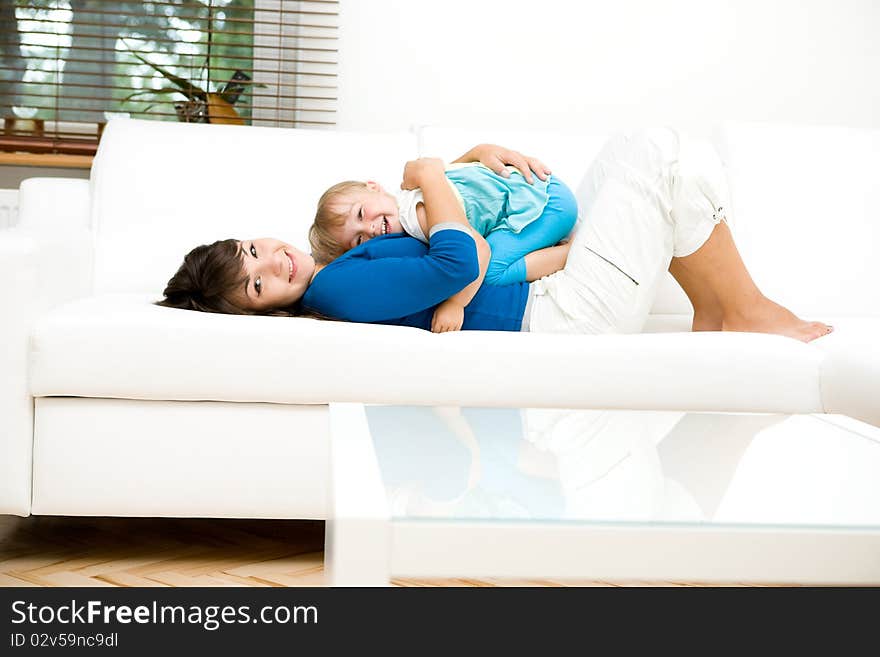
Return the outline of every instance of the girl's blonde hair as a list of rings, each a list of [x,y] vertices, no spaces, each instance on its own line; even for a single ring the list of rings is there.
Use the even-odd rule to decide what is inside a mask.
[[[359,181],[345,181],[334,185],[326,190],[319,200],[314,221],[309,231],[309,240],[313,256],[318,263],[327,264],[347,251],[347,247],[340,243],[334,235],[337,229],[343,226],[350,210],[341,202],[348,196],[354,192],[368,190],[367,183]]]

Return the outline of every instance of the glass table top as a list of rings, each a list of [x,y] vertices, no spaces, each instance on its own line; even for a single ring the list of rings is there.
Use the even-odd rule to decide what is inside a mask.
[[[685,412],[366,406],[368,422],[392,518],[413,520],[572,521],[639,523],[675,523],[870,528],[880,527],[880,429],[841,416],[696,413]]]

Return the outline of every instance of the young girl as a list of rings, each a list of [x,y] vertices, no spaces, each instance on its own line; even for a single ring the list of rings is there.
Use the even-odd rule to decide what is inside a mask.
[[[500,175],[482,164],[456,162],[445,168],[445,177],[472,228],[485,239],[490,249],[491,255],[483,280],[490,285],[507,285],[537,280],[563,268],[568,250],[566,245],[555,246],[571,231],[577,218],[577,203],[568,187],[554,176],[530,183],[513,167],[507,167]],[[423,189],[404,189],[395,197],[375,182],[346,181],[333,186],[322,195],[310,233],[313,254],[318,262],[327,263],[372,238],[403,233],[428,244]],[[460,329],[468,299],[456,294],[437,308],[434,324],[453,330]]]
[[[446,178],[463,209],[471,226],[486,239],[493,252],[485,280],[488,284],[501,285],[536,280],[558,269],[538,257],[525,257],[531,253],[554,246],[570,232],[577,218],[577,205],[572,193],[556,176],[529,182],[513,167],[507,167],[501,175],[479,163],[455,163],[445,168]],[[427,244],[424,197],[421,189],[404,189],[395,197],[375,182],[346,181],[332,186],[321,197],[310,234],[313,252],[319,261],[326,263],[368,240],[383,235],[403,232]]]

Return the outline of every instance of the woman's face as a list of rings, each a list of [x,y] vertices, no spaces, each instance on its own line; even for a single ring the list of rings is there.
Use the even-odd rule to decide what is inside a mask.
[[[270,238],[259,238],[239,242],[242,266],[247,278],[240,289],[233,291],[230,301],[242,308],[254,311],[265,311],[289,306],[299,300],[307,289],[315,270],[315,262],[311,255],[305,253],[286,243]]]

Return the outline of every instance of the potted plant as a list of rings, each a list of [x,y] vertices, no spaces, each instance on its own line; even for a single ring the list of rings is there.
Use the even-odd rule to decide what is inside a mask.
[[[154,63],[129,48],[132,55],[161,74],[172,86],[155,89],[145,89],[132,93],[123,100],[127,102],[139,97],[149,95],[165,95],[182,94],[187,100],[183,102],[175,102],[174,106],[179,120],[183,122],[197,122],[219,124],[245,125],[245,120],[236,111],[234,104],[246,89],[254,86],[265,87],[265,85],[252,82],[250,76],[238,69],[219,92],[210,92]],[[148,111],[155,105],[149,105],[144,111]],[[205,66],[209,65],[208,59]]]

